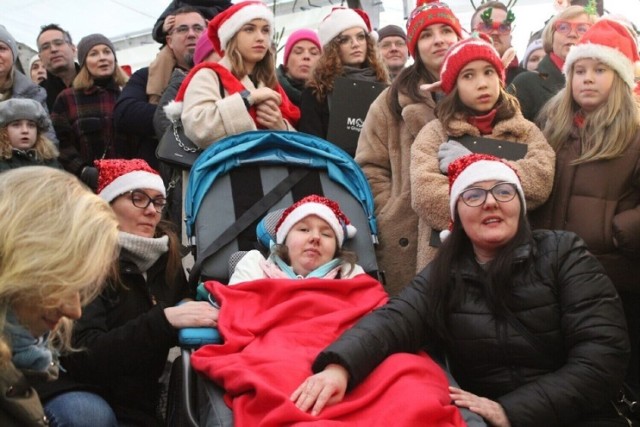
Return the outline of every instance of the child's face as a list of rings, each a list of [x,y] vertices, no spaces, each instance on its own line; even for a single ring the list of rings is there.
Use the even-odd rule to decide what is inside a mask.
[[[335,233],[329,224],[318,216],[311,215],[304,218],[294,225],[288,233],[284,243],[287,247],[292,269],[296,274],[304,276],[324,264],[330,261],[334,258],[337,248],[337,242]]]
[[[270,33],[271,29],[268,21],[261,19],[255,19],[241,27],[237,34],[237,49],[244,61],[245,65],[251,68],[265,57],[270,47],[271,40]]]
[[[614,76],[614,71],[605,64],[596,59],[585,58],[579,60],[574,63],[572,73],[572,82],[571,87],[573,99],[585,112],[591,112],[607,101],[610,92],[613,84]]]
[[[488,62],[483,60],[475,60],[465,65],[458,75],[457,82],[458,93],[462,103],[469,108],[479,113],[486,113],[493,109],[498,100],[500,93],[500,79],[498,74],[494,67]]]
[[[10,144],[14,148],[22,150],[30,149],[35,145],[37,137],[37,128],[36,123],[30,120],[22,119],[11,122],[7,126],[7,130]]]

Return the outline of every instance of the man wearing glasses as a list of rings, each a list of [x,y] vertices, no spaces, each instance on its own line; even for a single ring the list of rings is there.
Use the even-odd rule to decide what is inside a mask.
[[[396,77],[404,68],[408,59],[408,47],[406,41],[406,34],[401,27],[394,25],[388,25],[378,30],[378,46],[380,53],[389,73],[391,80],[395,79]]]
[[[50,112],[58,94],[71,85],[80,67],[74,60],[76,49],[68,32],[56,24],[49,24],[41,27],[40,33],[37,38],[37,46],[40,58],[47,71],[47,78],[39,84],[46,89],[47,95],[47,105]]]
[[[509,47],[512,47],[512,37],[513,23],[515,16],[504,4],[499,1],[487,1],[479,6],[474,13],[471,20],[471,30],[485,33],[491,37],[494,46],[502,58]],[[514,57],[505,70],[506,74],[506,84],[509,85],[515,76],[526,70],[520,66],[517,57]]]

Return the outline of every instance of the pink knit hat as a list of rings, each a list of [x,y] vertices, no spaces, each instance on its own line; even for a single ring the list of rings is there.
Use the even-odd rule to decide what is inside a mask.
[[[484,60],[491,64],[498,74],[503,85],[505,81],[505,70],[499,54],[493,46],[482,38],[472,37],[458,42],[450,47],[443,61],[440,72],[441,87],[445,94],[449,94],[455,87],[459,72],[469,63],[476,60]]]
[[[310,195],[300,200],[292,205],[283,212],[281,217],[276,226],[276,244],[283,244],[289,232],[293,226],[301,220],[311,215],[316,215],[328,223],[333,230],[337,239],[338,247],[342,247],[345,239],[354,237],[357,231],[335,201],[329,199],[318,195]]]
[[[286,67],[290,53],[295,44],[302,40],[306,40],[311,42],[315,45],[322,51],[322,46],[318,37],[315,31],[308,29],[300,29],[295,31],[289,36],[285,45],[284,56],[284,63]]]
[[[210,22],[208,26],[208,35],[216,52],[221,55],[226,48],[226,46],[233,36],[247,23],[255,19],[265,19],[270,25],[270,36],[273,37],[274,31],[274,16],[270,9],[261,1],[243,1],[233,5],[217,15]]]
[[[195,65],[199,64],[214,51],[213,45],[212,45],[211,41],[206,33],[202,33],[197,41],[194,53],[194,57],[193,57]]]

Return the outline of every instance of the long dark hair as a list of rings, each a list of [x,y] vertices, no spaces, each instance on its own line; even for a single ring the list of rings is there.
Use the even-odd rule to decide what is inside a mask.
[[[430,324],[438,338],[445,342],[451,339],[448,322],[449,316],[452,310],[461,303],[465,290],[459,271],[463,263],[474,257],[473,248],[470,240],[463,228],[462,224],[456,211],[456,216],[451,234],[442,244],[430,266],[429,279],[429,290],[431,305],[428,315]],[[514,261],[516,249],[524,244],[532,242],[532,233],[527,219],[525,210],[521,208],[517,232],[510,242],[501,249],[483,272],[478,265],[482,278],[482,291],[488,306],[496,318],[504,318],[509,309],[511,291],[510,287],[516,267]]]
[[[409,97],[412,102],[417,103],[426,101],[428,97],[434,97],[431,94],[427,95],[423,94],[419,88],[421,84],[435,83],[438,79],[433,76],[427,69],[422,61],[418,59],[411,66],[406,68],[395,78],[390,87],[387,97],[387,102],[390,109],[399,121],[402,117],[402,108],[398,100],[399,93],[401,93]]]

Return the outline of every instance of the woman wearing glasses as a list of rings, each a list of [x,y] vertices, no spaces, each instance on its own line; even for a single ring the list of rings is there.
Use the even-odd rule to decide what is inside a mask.
[[[415,352],[426,346],[443,350],[460,388],[450,387],[450,397],[454,403],[480,415],[492,426],[627,426],[611,404],[623,380],[629,347],[622,305],[614,287],[598,262],[588,251],[583,241],[573,233],[542,230],[532,232],[526,218],[525,195],[517,173],[507,164],[492,156],[472,154],[453,161],[448,170],[451,185],[448,210],[453,225],[434,261],[414,278],[401,294],[363,319],[318,356],[312,366],[314,373],[290,397],[301,410],[318,413],[326,406],[340,401],[347,389],[355,389],[387,356],[402,352]]]
[[[597,15],[589,15],[583,6],[570,6],[559,13],[550,20],[545,27],[542,34],[543,46],[546,55],[540,62],[536,71],[530,71],[519,74],[508,88],[509,92],[516,96],[520,104],[523,115],[527,120],[534,121],[545,103],[565,86],[566,81],[562,71],[565,60],[570,48],[577,43],[580,38],[591,26],[597,20]]]
[[[307,84],[307,88],[302,92],[300,104],[301,116],[298,130],[327,139],[330,112],[329,107],[329,99],[333,90],[336,77],[344,77],[355,80],[388,83],[388,72],[378,52],[376,44],[370,34],[371,30],[368,17],[365,12],[358,9],[336,8],[320,23],[318,34],[323,47],[323,51]]]
[[[86,183],[95,189],[95,170],[92,166],[93,160],[108,158],[130,158],[137,154],[137,145],[134,140],[116,131],[113,116],[116,100],[128,78],[118,64],[114,46],[108,38],[101,34],[93,34],[82,38],[77,47],[78,61],[81,67],[73,82],[72,86],[62,91],[55,101],[51,115],[52,122],[59,140],[60,162],[66,170],[81,178]]]
[[[169,223],[161,220],[161,212],[166,204],[164,184],[158,173],[142,160],[107,159],[94,162],[99,173],[98,184],[99,196],[110,204],[118,219],[120,252],[118,277],[112,280],[98,298],[86,307],[74,330],[73,345],[88,351],[75,353],[64,359],[63,364],[76,381],[94,385],[112,407],[121,424],[150,426],[163,425],[157,411],[160,388],[159,379],[164,370],[170,348],[177,345],[177,329],[185,327],[216,326],[217,312],[209,303],[190,301],[175,305],[191,295],[181,266],[178,240]]]

